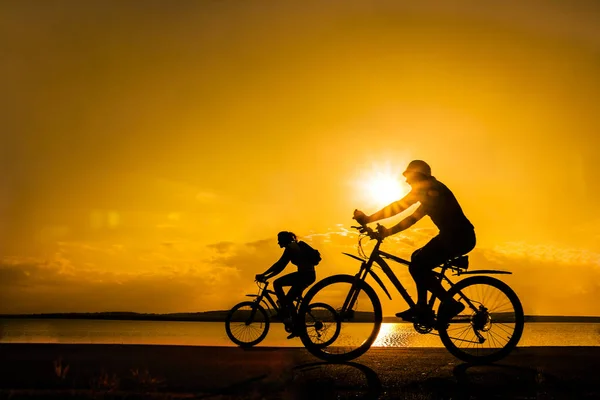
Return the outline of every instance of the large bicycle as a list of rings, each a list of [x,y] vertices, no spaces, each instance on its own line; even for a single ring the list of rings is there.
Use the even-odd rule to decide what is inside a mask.
[[[524,326],[524,312],[518,296],[508,285],[489,274],[512,274],[508,271],[488,270],[468,270],[468,256],[464,255],[449,260],[434,269],[435,276],[450,286],[447,299],[453,299],[465,305],[465,310],[450,319],[443,317],[450,314],[448,310],[450,301],[440,303],[435,314],[436,296],[432,294],[428,301],[430,317],[413,320],[413,327],[420,335],[437,331],[443,344],[451,354],[464,361],[474,363],[487,363],[497,361],[505,357],[515,348],[521,337]],[[304,342],[305,347],[314,355],[326,361],[347,361],[358,357],[367,351],[376,340],[382,323],[382,307],[378,296],[374,289],[364,280],[371,276],[391,300],[391,294],[373,268],[380,267],[409,306],[413,307],[415,303],[384,259],[391,260],[407,266],[410,262],[379,249],[383,239],[377,231],[363,225],[352,227],[360,232],[358,243],[359,256],[348,253],[342,253],[361,262],[357,275],[334,275],[319,281],[306,293],[300,312],[309,309],[312,301],[317,300],[316,304],[329,303],[338,312],[343,327],[336,339],[321,346],[315,346],[308,340]],[[377,241],[370,255],[366,256],[362,248],[362,242],[365,237]],[[454,276],[473,275],[454,283],[445,275],[452,271]]]
[[[309,343],[314,348],[330,345],[336,340],[341,328],[341,321],[336,311],[332,306],[322,303],[314,303],[300,310],[303,300],[302,295],[297,296],[293,301],[293,312],[289,321],[283,319],[281,305],[276,301],[277,297],[274,291],[268,289],[269,281],[255,281],[259,289],[259,294],[247,294],[246,296],[256,298],[252,301],[243,301],[234,306],[226,316],[225,325],[226,334],[232,342],[241,347],[248,348],[256,345],[265,339],[268,333],[272,319],[283,321],[286,332],[297,331],[304,344]]]

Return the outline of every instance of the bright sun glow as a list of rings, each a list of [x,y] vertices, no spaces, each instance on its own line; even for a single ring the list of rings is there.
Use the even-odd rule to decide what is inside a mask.
[[[373,201],[380,203],[388,204],[400,198],[402,193],[397,177],[379,173],[375,176],[367,183],[368,191]]]
[[[400,174],[393,171],[389,168],[378,168],[371,172],[369,175],[365,176],[361,186],[369,202],[376,206],[380,207],[385,206],[401,198],[405,191],[403,187]]]

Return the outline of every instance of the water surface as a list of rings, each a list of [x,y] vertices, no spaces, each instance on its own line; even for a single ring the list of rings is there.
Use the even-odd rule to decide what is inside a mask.
[[[0,343],[93,343],[191,345],[214,346],[233,346],[225,334],[224,323],[218,322],[137,321],[85,320],[61,319],[0,319]],[[600,346],[600,323],[542,323],[536,322],[526,324],[519,346]],[[383,323],[374,347],[443,347],[439,337],[432,334],[419,334],[413,329],[412,324],[402,323]],[[297,339],[286,340],[287,334],[280,323],[272,323],[268,335],[260,346],[301,347],[302,343]],[[361,324],[353,324],[352,329],[361,330],[366,328]]]

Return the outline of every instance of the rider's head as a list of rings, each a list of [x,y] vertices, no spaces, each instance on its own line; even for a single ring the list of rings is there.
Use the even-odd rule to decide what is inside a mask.
[[[408,165],[406,169],[403,173],[406,179],[406,182],[412,185],[412,184],[417,182],[422,181],[431,177],[431,169],[429,165],[425,161],[419,160],[412,160]]]
[[[297,238],[295,234],[291,232],[285,231],[283,231],[278,233],[278,243],[281,248],[285,247],[291,243],[292,242],[297,241]]]

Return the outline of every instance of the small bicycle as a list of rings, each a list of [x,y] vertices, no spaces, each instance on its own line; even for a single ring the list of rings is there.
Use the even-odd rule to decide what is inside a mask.
[[[491,276],[472,276],[454,283],[446,275],[446,271],[453,271],[455,276],[471,274],[512,274],[508,271],[486,270],[468,270],[468,257],[464,255],[449,260],[437,267],[442,269],[438,272],[434,271],[437,278],[449,285],[448,298],[460,301],[466,308],[457,315],[450,318],[444,317],[450,315],[448,303],[440,302],[437,316],[434,311],[436,297],[432,294],[428,302],[430,316],[423,320],[413,320],[414,329],[422,335],[437,330],[442,342],[451,354],[464,361],[474,363],[494,362],[508,355],[518,344],[524,328],[524,313],[519,298],[507,284]],[[367,351],[376,340],[382,324],[382,307],[376,292],[365,280],[370,275],[387,296],[391,297],[383,282],[375,272],[374,267],[378,266],[390,280],[403,298],[412,308],[415,304],[384,258],[409,266],[410,262],[379,249],[383,239],[379,233],[366,226],[356,226],[360,233],[358,247],[360,257],[347,253],[342,253],[362,262],[356,275],[334,275],[317,282],[306,294],[300,309],[300,314],[310,309],[312,301],[317,300],[316,304],[333,304],[344,325],[344,331],[337,335],[335,340],[329,340],[326,345],[316,346],[301,334],[305,347],[314,355],[327,361],[346,361],[358,357]],[[366,237],[378,241],[368,258],[362,249],[362,240]]]
[[[265,281],[255,281],[259,289],[259,294],[247,294],[248,297],[255,297],[255,300],[240,302],[231,309],[226,317],[225,328],[227,335],[232,342],[241,347],[248,348],[256,345],[265,339],[269,331],[271,319],[283,320],[280,302],[274,300],[272,296],[277,298],[275,292],[268,289],[269,282]],[[289,321],[284,321],[285,331],[289,333],[297,331],[303,343],[307,343],[316,348],[329,345],[337,339],[341,328],[341,320],[334,308],[324,303],[315,303],[303,309],[302,314],[299,311],[303,302],[302,296],[298,295],[293,301],[293,314]],[[304,329],[298,329],[298,325],[303,325]]]

